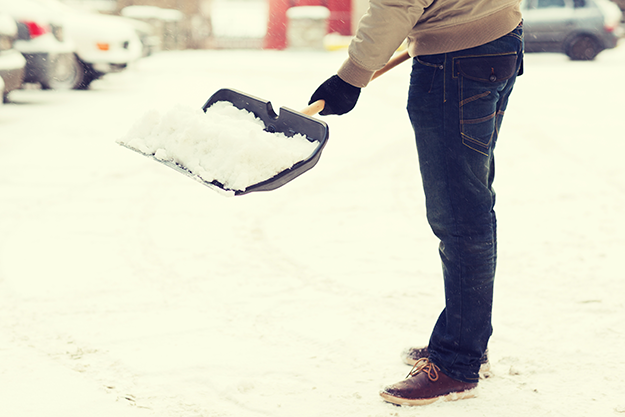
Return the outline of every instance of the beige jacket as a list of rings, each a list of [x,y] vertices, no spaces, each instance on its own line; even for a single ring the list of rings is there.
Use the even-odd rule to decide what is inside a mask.
[[[408,38],[408,49],[411,56],[435,54],[457,51],[481,45],[497,39],[513,30],[520,22],[522,18],[519,5],[520,0],[370,0],[369,10],[361,20],[356,34],[349,47],[349,58],[338,71],[339,77],[350,84],[365,88],[375,71],[383,67],[404,40]]]

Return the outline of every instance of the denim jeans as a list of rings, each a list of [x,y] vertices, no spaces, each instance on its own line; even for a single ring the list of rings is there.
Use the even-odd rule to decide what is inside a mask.
[[[491,320],[497,251],[494,181],[494,150],[508,100],[523,61],[523,30],[521,24],[512,32],[490,43],[457,52],[416,57],[413,61],[407,110],[415,132],[421,174],[426,199],[427,219],[434,233],[440,240],[439,251],[442,263],[446,304],[434,327],[429,344],[430,360],[447,375],[455,379],[467,382],[477,381],[481,358],[485,353],[492,331]]]

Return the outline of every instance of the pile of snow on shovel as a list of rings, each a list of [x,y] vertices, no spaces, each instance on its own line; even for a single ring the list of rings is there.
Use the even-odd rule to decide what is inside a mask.
[[[162,115],[156,110],[149,111],[130,129],[126,136],[117,141],[121,144],[162,161],[174,162],[207,182],[218,181],[226,188],[232,190],[244,190],[248,187],[268,179],[311,156],[319,143],[310,141],[300,133],[288,138],[284,133],[270,133],[266,131],[264,123],[250,112],[236,108],[230,102],[222,101],[213,104],[205,113],[201,110],[179,105]]]

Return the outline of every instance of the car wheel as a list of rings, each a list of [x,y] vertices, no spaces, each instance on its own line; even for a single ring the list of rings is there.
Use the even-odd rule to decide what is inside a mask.
[[[587,35],[582,35],[573,39],[569,44],[567,48],[566,53],[572,60],[593,60],[599,53],[602,49],[598,42],[592,37]]]
[[[57,55],[52,61],[50,67],[52,69],[51,74],[46,81],[41,83],[43,89],[66,90],[77,88],[80,86],[84,77],[84,71],[83,67],[75,55],[71,54],[64,54],[62,55]]]
[[[79,61],[82,69],[83,75],[82,79],[79,85],[78,85],[73,88],[80,90],[85,90],[89,89],[90,84],[95,80],[101,77],[101,74],[94,70],[91,64],[88,64],[79,59]]]

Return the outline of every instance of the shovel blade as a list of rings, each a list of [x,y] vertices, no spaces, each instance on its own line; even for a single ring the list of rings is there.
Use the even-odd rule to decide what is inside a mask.
[[[204,112],[214,103],[226,100],[239,109],[249,111],[264,122],[267,131],[273,133],[282,133],[289,137],[299,134],[303,135],[311,142],[317,141],[318,145],[312,154],[306,159],[298,162],[290,168],[283,171],[268,179],[253,185],[248,186],[245,190],[233,190],[236,196],[258,191],[269,191],[280,187],[307,171],[316,165],[327,142],[329,135],[329,129],[327,124],[297,111],[282,106],[276,115],[270,102],[236,90],[228,89],[221,89],[214,93],[208,100],[203,107]],[[230,191],[214,180],[209,186]]]

